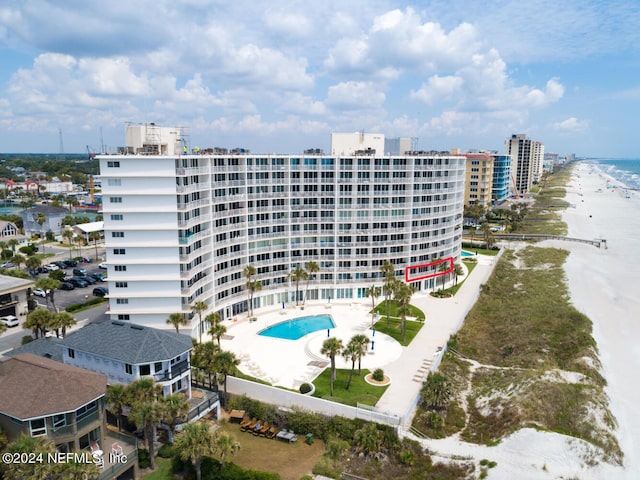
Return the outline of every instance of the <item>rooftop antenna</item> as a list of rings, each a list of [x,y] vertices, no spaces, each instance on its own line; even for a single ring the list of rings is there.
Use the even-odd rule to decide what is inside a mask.
[[[59,160],[64,154],[64,149],[62,131],[60,127],[59,130]]]
[[[100,127],[100,131],[101,149],[101,154],[105,155],[105,148],[104,144],[103,137],[102,127]]]

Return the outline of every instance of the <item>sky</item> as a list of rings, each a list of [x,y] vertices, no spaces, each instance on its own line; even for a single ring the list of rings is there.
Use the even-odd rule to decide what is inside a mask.
[[[126,123],[183,127],[191,146],[245,148],[255,153],[299,153],[308,148],[330,149],[331,132],[383,133],[387,138],[413,137],[419,150],[482,149],[504,151],[504,140],[517,132],[544,143],[546,152],[594,157],[640,158],[638,136],[640,92],[640,0],[425,0],[413,2],[386,0],[171,0],[64,0],[3,0],[0,6],[0,153],[112,153],[123,144]]]

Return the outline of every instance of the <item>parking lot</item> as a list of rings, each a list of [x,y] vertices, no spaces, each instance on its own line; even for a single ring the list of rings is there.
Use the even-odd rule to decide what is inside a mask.
[[[107,287],[107,281],[102,282],[98,281],[93,285],[89,285],[85,287],[67,291],[59,289],[55,291],[54,296],[55,305],[61,310],[70,305],[74,304],[83,303],[92,298],[94,298],[93,289],[97,287]],[[74,268],[85,268],[88,274],[100,272],[106,275],[106,270],[99,270],[98,263],[79,263],[77,267],[69,267],[63,270],[68,275],[73,275]],[[46,307],[45,299],[34,295],[32,298],[42,307]],[[39,275],[43,277],[48,275],[46,272]],[[79,276],[77,278],[83,278]]]

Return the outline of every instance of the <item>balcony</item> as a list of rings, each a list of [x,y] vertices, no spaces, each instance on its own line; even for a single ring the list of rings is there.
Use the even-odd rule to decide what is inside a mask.
[[[105,430],[103,450],[104,450],[104,466],[97,480],[108,480],[116,478],[124,472],[134,467],[138,460],[137,455],[138,447],[136,438],[128,435],[122,434],[109,428]],[[122,451],[121,456],[115,457],[113,450],[114,444],[118,445]]]
[[[171,366],[171,369],[156,375],[154,375],[156,381],[167,381],[177,377],[189,370],[190,366],[189,360],[186,359]]]

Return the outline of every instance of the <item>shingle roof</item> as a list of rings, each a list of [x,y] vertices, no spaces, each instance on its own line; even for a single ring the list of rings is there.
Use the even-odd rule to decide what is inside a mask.
[[[64,214],[69,213],[68,209],[62,207],[58,207],[50,205],[36,205],[24,210],[25,213],[38,213],[40,212],[46,215],[59,214]]]
[[[192,340],[190,336],[166,330],[155,329],[126,322],[114,321],[90,324],[66,337],[62,342],[63,346],[131,364],[149,363],[172,359],[193,348]]]
[[[60,362],[63,362],[61,339],[54,337],[44,337],[32,341],[14,349],[4,353],[5,356],[13,356],[25,353],[30,353],[53,360]]]
[[[0,360],[0,412],[23,420],[36,417],[41,417],[59,413],[72,411],[105,394],[108,376],[51,360],[29,353],[24,353]]]

